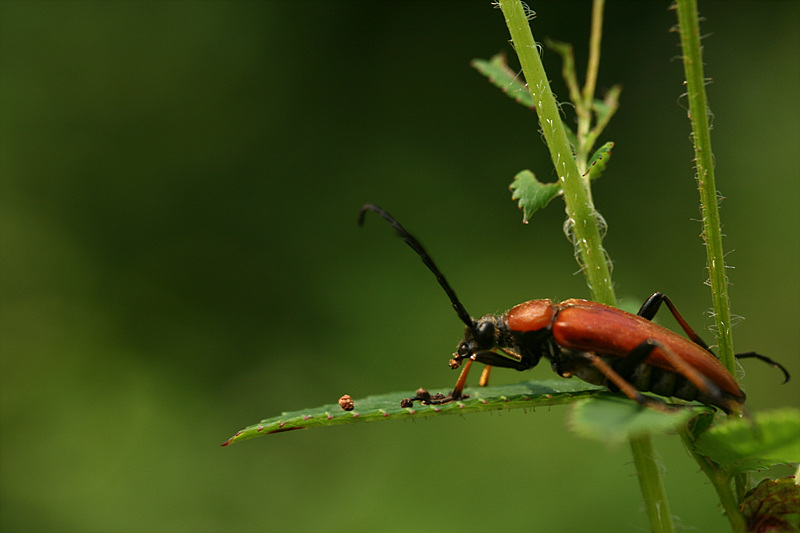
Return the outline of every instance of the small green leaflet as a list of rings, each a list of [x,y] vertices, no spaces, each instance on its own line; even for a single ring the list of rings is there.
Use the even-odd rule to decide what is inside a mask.
[[[700,436],[694,443],[697,452],[710,458],[729,474],[735,474],[767,468],[776,464],[800,462],[800,409],[784,408],[755,414],[755,420],[748,419],[728,420],[711,428]]]
[[[547,39],[546,43],[548,47],[553,50],[561,56],[563,64],[562,71],[562,75],[567,85],[572,103],[577,106],[582,102],[582,98],[576,75],[573,48],[571,44]]]
[[[562,193],[561,185],[557,182],[544,184],[537,180],[533,172],[529,170],[523,170],[516,175],[509,188],[512,192],[512,200],[518,201],[519,208],[523,210],[523,223],[527,223],[536,211],[548,205],[551,200]],[[587,173],[590,181],[598,179],[602,174],[611,155],[611,150],[614,146],[614,142],[607,142],[595,152],[589,163]]]
[[[611,151],[614,146],[614,142],[607,142],[595,152],[589,162],[587,171],[590,181],[593,181],[597,179],[602,175],[611,156]]]
[[[596,115],[597,124],[607,124],[612,116],[615,114],[619,106],[619,99],[622,88],[618,85],[616,85],[611,87],[603,100],[597,99],[593,99],[593,109]],[[598,136],[603,127],[601,130],[597,132]]]
[[[412,392],[400,392],[368,397],[354,401],[354,411],[344,411],[338,403],[286,413],[262,421],[241,430],[225,442],[223,446],[264,435],[313,427],[323,427],[351,423],[427,417],[449,414],[460,414],[517,408],[531,408],[569,403],[586,398],[605,389],[577,380],[554,379],[522,382],[515,384],[473,388],[467,389],[468,398],[442,405],[416,405],[412,408],[399,407],[401,400],[416,395]]]
[[[526,85],[519,75],[510,69],[507,64],[505,54],[499,53],[492,57],[489,61],[481,59],[475,59],[471,62],[471,66],[477,70],[489,80],[493,84],[518,103],[530,109],[535,109],[533,99]]]
[[[515,101],[531,110],[535,110],[535,106],[532,95],[523,79],[508,66],[505,55],[501,52],[493,56],[490,60],[478,59],[473,59],[470,65],[487,78],[490,82]],[[570,142],[575,146],[577,142],[576,135],[566,123],[561,121]]]
[[[523,170],[517,174],[509,187],[512,192],[512,200],[517,200],[519,208],[523,210],[523,223],[528,223],[532,215],[538,210],[545,207],[551,200],[562,193],[561,186],[558,182],[545,184],[538,181],[533,173],[529,170]]]

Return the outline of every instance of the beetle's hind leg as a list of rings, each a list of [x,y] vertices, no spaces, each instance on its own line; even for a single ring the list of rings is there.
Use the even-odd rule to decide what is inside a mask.
[[[595,354],[587,351],[585,355],[596,369],[599,371],[622,392],[629,398],[643,406],[653,408],[660,411],[668,412],[674,409],[659,401],[653,398],[646,396],[640,392],[629,382],[625,379],[601,358]]]
[[[785,379],[783,383],[787,383],[790,379],[790,375],[784,366],[768,357],[754,352],[748,352],[744,353],[735,354],[736,359],[754,358],[766,363],[774,367],[779,369],[783,372]]]
[[[624,360],[621,369],[625,374],[631,374],[638,364],[642,364],[657,347],[674,369],[675,373],[685,378],[709,399],[711,404],[719,407],[727,413],[743,412],[743,405],[739,402],[726,397],[722,390],[668,347],[655,340],[646,340],[631,351]],[[660,404],[645,396],[608,364],[595,354],[587,353],[590,361],[601,373],[631,399],[641,404],[655,407]]]
[[[655,292],[643,303],[637,315],[642,317],[650,321],[654,318],[662,303],[666,304],[675,319],[687,335],[692,341],[713,354],[706,342],[696,333],[681,315],[674,304],[668,296],[660,292]]]
[[[716,357],[717,357],[707,344],[689,325],[679,312],[674,304],[668,296],[660,292],[655,292],[643,303],[637,315],[651,321],[658,311],[662,303],[666,304],[675,319],[689,338],[696,344],[700,346]],[[755,358],[772,366],[781,370],[784,375],[784,384],[789,381],[790,375],[784,366],[770,358],[755,352],[735,354],[736,359]]]

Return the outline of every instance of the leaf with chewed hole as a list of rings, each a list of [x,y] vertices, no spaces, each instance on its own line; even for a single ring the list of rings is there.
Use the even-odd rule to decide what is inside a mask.
[[[512,200],[517,200],[519,208],[523,210],[523,223],[527,223],[536,211],[543,208],[554,198],[562,193],[560,184],[556,182],[545,184],[538,181],[533,173],[529,170],[523,170],[517,174],[509,188],[512,192]]]
[[[621,443],[627,440],[629,436],[638,436],[649,433],[662,433],[676,428],[684,424],[694,417],[704,413],[714,413],[712,408],[700,405],[674,406],[674,410],[663,411],[641,405],[621,396],[603,392],[590,399],[575,404],[568,418],[568,425],[579,435],[614,444]]]
[[[800,409],[784,408],[755,414],[755,419],[730,419],[711,428],[700,436],[694,443],[696,452],[708,457],[718,464],[723,471],[733,474],[768,468],[776,464],[793,463],[800,463]]]
[[[264,435],[306,428],[375,421],[403,419],[411,419],[449,414],[459,414],[565,404],[589,397],[605,389],[577,380],[556,380],[529,381],[515,384],[472,388],[466,390],[467,398],[441,405],[427,405],[416,404],[410,408],[400,407],[401,400],[416,395],[412,392],[400,392],[368,397],[353,401],[353,411],[346,411],[337,403],[285,413],[279,416],[269,418],[241,430],[225,442],[223,446]]]

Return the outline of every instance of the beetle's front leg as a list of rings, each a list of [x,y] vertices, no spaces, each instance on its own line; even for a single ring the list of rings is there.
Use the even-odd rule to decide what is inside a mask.
[[[484,387],[488,386],[490,376],[491,372],[492,366],[486,365],[483,370],[479,379],[479,386]]]
[[[491,373],[492,366],[487,364],[484,368],[481,374],[479,381],[479,386],[484,387],[488,386],[489,382],[489,378]],[[518,354],[508,349],[504,348],[499,348],[499,350],[506,354],[511,358],[521,361],[522,357]]]

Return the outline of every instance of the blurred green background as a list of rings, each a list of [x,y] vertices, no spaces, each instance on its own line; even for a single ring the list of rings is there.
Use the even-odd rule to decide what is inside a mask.
[[[516,171],[530,167],[545,182],[553,176],[534,114],[511,102],[469,67],[469,60],[511,50],[501,13],[482,2],[5,2],[0,5],[0,139],[2,187],[2,419],[0,528],[4,531],[583,531],[641,530],[647,526],[628,450],[579,439],[563,423],[567,408],[340,427],[288,433],[219,448],[236,430],[278,412],[390,391],[451,386],[456,376],[445,364],[463,330],[435,280],[386,225],[374,218],[360,231],[354,222],[361,203],[376,202],[391,211],[425,243],[473,315],[502,311],[526,299],[584,297],[589,294],[562,231],[563,207],[556,201],[525,226],[506,189]],[[717,169],[730,271],[733,312],[746,318],[735,330],[737,348],[770,354],[799,378],[800,144],[798,2],[703,2],[704,40]],[[599,87],[623,84],[622,106],[602,140],[616,141],[613,159],[594,196],[609,226],[607,241],[619,298],[634,308],[655,289],[667,292],[706,338],[710,305],[689,136],[674,15],[667,2],[612,2],[608,4]],[[706,532],[727,529],[713,491],[674,437],[656,438],[679,524]],[[580,66],[586,57],[590,2],[535,2],[534,36],[574,42]],[[781,388],[779,372],[750,360],[744,382],[753,410],[800,404],[796,381]],[[567,98],[556,53],[543,53],[557,96]],[[497,370],[496,383],[552,376],[546,363],[525,375]]]

